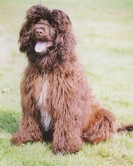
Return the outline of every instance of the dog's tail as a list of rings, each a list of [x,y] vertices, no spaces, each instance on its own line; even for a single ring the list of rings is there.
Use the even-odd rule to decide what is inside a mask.
[[[132,132],[133,130],[133,123],[129,123],[131,124],[118,126],[117,131],[118,132]]]

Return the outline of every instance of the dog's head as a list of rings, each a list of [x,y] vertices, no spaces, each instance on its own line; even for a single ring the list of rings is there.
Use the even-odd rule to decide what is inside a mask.
[[[69,18],[63,11],[59,10],[50,10],[45,7],[41,5],[35,5],[37,6],[33,6],[27,11],[26,18],[26,19],[22,26],[20,33],[19,41],[20,45],[20,51],[22,52],[26,52],[27,55],[30,61],[35,62],[39,59],[45,58],[49,56],[49,60],[51,57],[51,61],[63,61],[63,59],[65,59],[64,55],[66,55],[74,48],[75,42],[74,35],[73,37],[72,31],[72,27],[71,22]]]
[[[52,45],[54,41],[55,37],[55,32],[54,28],[51,27],[47,20],[40,19],[39,22],[36,23],[33,27],[31,33],[31,38],[34,42],[35,43],[34,50],[37,53],[35,54],[39,54],[41,55],[46,54],[49,49]]]

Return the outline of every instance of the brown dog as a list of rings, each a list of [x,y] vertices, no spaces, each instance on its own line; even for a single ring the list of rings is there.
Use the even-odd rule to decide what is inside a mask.
[[[83,72],[82,67],[77,58],[75,52],[75,40],[72,31],[72,25],[70,19],[63,11],[57,10],[50,10],[41,5],[31,7],[27,12],[26,19],[23,25],[20,34],[19,42],[20,44],[20,51],[26,53],[29,62],[24,74],[21,84],[21,99],[23,115],[21,124],[19,130],[13,135],[12,140],[13,143],[18,145],[27,143],[29,141],[33,142],[36,141],[42,141],[48,139],[53,138],[53,148],[56,153],[61,152],[63,153],[68,152],[75,152],[81,149],[83,142],[96,143],[106,140],[109,140],[117,131],[114,115],[106,109],[102,107],[93,94],[90,86]],[[124,130],[128,130],[125,125],[124,127],[119,128],[119,131]],[[129,129],[133,129],[132,124]]]

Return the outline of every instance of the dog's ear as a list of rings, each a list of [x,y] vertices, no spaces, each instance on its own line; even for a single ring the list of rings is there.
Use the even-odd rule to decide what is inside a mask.
[[[20,31],[19,36],[18,44],[19,43],[20,44],[19,48],[21,52],[26,52],[28,47],[28,42],[30,38],[30,30],[31,28],[27,21],[24,23],[23,24]]]
[[[51,12],[52,16],[52,18],[57,25],[59,30],[64,31],[65,31],[71,27],[71,22],[69,18],[65,13],[66,12],[64,12],[60,10],[55,10],[57,9],[54,10]]]
[[[61,62],[65,61],[67,58],[67,61],[70,57],[70,55],[73,55],[74,54],[75,44],[76,44],[75,39],[73,33],[72,26],[71,22],[69,18],[63,11],[59,10],[52,10],[51,13],[52,22],[52,26],[56,27],[55,28],[56,33],[55,46],[56,50],[57,48],[57,54],[59,55],[57,55]],[[67,56],[68,54],[69,56]]]

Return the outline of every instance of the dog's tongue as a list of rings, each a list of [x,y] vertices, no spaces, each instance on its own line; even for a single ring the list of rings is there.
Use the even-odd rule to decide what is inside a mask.
[[[35,46],[35,51],[39,53],[40,53],[46,50],[46,42],[37,42]]]

